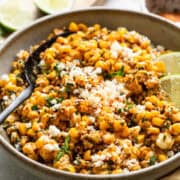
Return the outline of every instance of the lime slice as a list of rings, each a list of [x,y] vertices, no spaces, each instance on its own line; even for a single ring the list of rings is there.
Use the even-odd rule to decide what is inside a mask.
[[[26,6],[26,1],[22,0],[12,0],[14,1],[5,0],[0,3],[0,22],[2,26],[5,26],[3,27],[7,29],[5,30],[14,31],[20,29],[32,22],[33,18],[33,14],[31,13],[31,9]]]
[[[180,52],[174,52],[166,54],[165,54],[158,57],[157,60],[158,61],[163,61],[165,63],[166,69],[166,73],[169,74],[180,74]]]
[[[180,75],[170,75],[163,77],[161,80],[161,87],[168,95],[170,99],[175,105],[176,106],[179,108],[180,108]]]
[[[35,0],[35,2],[34,0],[35,4],[39,9],[48,14],[55,14],[61,12],[63,12],[71,9],[72,8],[73,0]]]

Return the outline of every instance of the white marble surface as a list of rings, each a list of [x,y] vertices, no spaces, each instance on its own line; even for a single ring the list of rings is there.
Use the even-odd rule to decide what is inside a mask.
[[[17,167],[15,163],[5,155],[2,151],[2,147],[0,147],[0,180],[40,180],[39,178],[34,176],[28,172],[21,168]],[[127,9],[131,9],[139,11],[142,11],[142,6],[141,4],[142,0],[107,0],[105,6],[117,8],[122,8],[122,9],[126,8]]]

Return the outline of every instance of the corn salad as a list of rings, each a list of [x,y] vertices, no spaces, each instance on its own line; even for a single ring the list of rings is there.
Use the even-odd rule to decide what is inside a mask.
[[[165,65],[161,62],[155,60],[157,56],[169,52],[161,46],[154,46],[147,37],[134,31],[128,31],[125,27],[120,27],[115,30],[110,30],[97,24],[90,27],[84,24],[71,22],[68,28],[73,33],[67,37],[58,37],[51,47],[40,54],[40,61],[38,64],[38,70],[35,88],[31,97],[27,100],[8,117],[3,125],[9,137],[12,144],[21,152],[32,159],[57,169],[76,173],[91,174],[108,174],[125,173],[148,167],[166,160],[180,151],[180,112],[172,103],[167,101],[167,96],[160,87],[160,78],[164,75],[165,69]],[[27,85],[24,79],[24,65],[25,61],[31,52],[39,46],[35,45],[30,51],[21,50],[12,64],[12,71],[8,74],[2,75],[0,81],[0,96],[1,106],[5,108],[14,100]],[[55,29],[48,38],[62,31],[62,29]]]

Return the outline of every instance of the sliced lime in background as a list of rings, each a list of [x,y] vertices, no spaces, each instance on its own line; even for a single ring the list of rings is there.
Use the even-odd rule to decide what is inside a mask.
[[[34,0],[35,4],[39,9],[48,14],[54,14],[66,11],[71,9],[73,4],[73,0],[35,0],[35,2]]]
[[[180,108],[180,52],[173,52],[166,54],[162,55],[157,58],[157,61],[161,61],[164,62],[166,69],[166,76],[162,78],[161,79],[161,87],[168,95],[171,101],[179,108]]]
[[[180,108],[180,75],[170,75],[163,77],[161,80],[161,87],[168,95],[170,99],[175,105],[176,106],[179,108]]]
[[[32,15],[31,7],[28,7],[26,3],[28,1],[26,0],[5,0],[1,2],[0,3],[0,22],[3,27],[7,30],[10,31],[14,31],[18,29],[20,29],[24,27],[33,21],[34,17],[33,13]]]
[[[166,54],[165,54],[158,57],[157,60],[158,61],[163,61],[166,67],[166,74],[180,74],[180,52],[174,52]]]

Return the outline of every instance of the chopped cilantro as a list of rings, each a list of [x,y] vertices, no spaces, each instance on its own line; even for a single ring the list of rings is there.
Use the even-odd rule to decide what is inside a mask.
[[[119,123],[122,125],[120,126],[124,126],[124,122]]]
[[[57,103],[61,103],[64,99],[64,97],[61,97],[56,99]]]
[[[164,134],[163,139],[163,141],[165,141],[167,136]]]
[[[146,118],[142,118],[142,122],[144,122],[148,120]]]
[[[54,67],[54,70],[58,73],[60,73],[62,69],[61,70],[60,63],[61,62],[57,62]]]
[[[67,83],[65,89],[65,90],[68,94],[69,92],[70,94],[72,87],[75,85],[71,83]]]
[[[48,97],[46,100],[48,107],[52,107],[54,104],[53,100],[57,103],[61,103],[64,99],[64,97],[56,98]]]
[[[117,111],[117,113],[121,113],[122,111],[122,109],[120,107]]]
[[[17,75],[16,73],[16,78],[21,78],[22,76],[21,72],[20,74],[19,72]]]
[[[118,76],[124,77],[125,76],[124,67],[123,65],[120,70],[115,72],[111,74],[111,77]]]
[[[38,106],[37,105],[33,105],[31,108],[31,110],[35,111],[38,110]]]
[[[61,159],[61,156],[62,158],[65,153],[64,151],[60,150],[57,155],[55,159],[57,161]]]
[[[57,155],[55,159],[57,161],[61,159],[61,156],[62,158],[64,154],[69,152],[69,144],[70,138],[68,135],[65,139],[64,144],[61,148]]]
[[[156,157],[157,156],[153,155],[150,157],[149,164],[150,165],[154,165],[156,161]]]
[[[128,104],[127,106],[128,110],[132,108],[133,108],[134,104]]]
[[[53,106],[52,102],[53,98],[52,97],[48,97],[46,100],[48,107],[49,107]]]
[[[138,138],[136,137],[135,136],[134,141],[137,145],[138,143]]]

